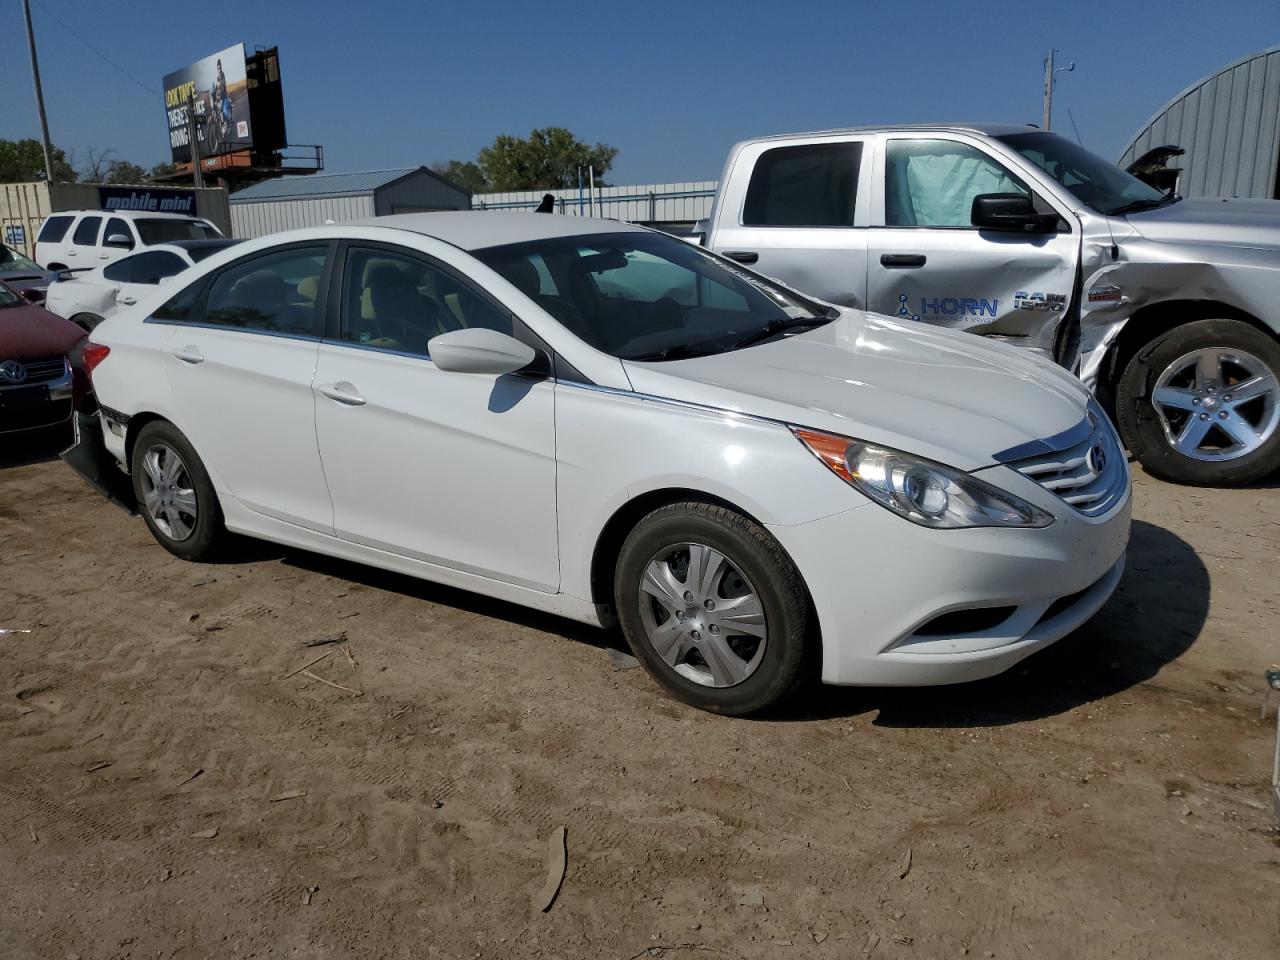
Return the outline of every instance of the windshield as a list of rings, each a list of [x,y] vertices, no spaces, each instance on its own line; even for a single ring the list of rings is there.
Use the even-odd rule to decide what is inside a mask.
[[[1078,200],[1097,212],[1110,215],[1133,207],[1154,206],[1171,199],[1112,163],[1055,134],[1043,132],[1033,132],[1010,135],[998,138],[1069,190]]]
[[[0,245],[0,270],[22,270],[43,271],[36,263],[27,257],[7,246]]]
[[[154,219],[140,219],[134,222],[143,245],[152,245],[183,240],[219,239],[222,235],[209,224],[200,220],[166,219],[156,218]]]
[[[474,255],[504,277],[587,344],[621,359],[665,360],[733,350],[764,331],[832,319],[825,307],[783,290],[684,241],[656,233],[629,232],[546,239],[474,251]]]

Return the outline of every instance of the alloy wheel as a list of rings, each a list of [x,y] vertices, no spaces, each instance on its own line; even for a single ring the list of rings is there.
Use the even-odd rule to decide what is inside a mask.
[[[1170,445],[1184,456],[1201,461],[1229,461],[1245,456],[1264,446],[1280,425],[1280,386],[1275,372],[1256,356],[1240,349],[1213,347],[1190,351],[1169,364],[1159,377],[1151,393],[1151,401]]]
[[[156,443],[148,448],[142,459],[143,473],[141,480],[144,505],[157,528],[172,540],[181,541],[188,539],[194,531],[198,520],[198,503],[192,480],[187,467],[178,453],[166,443]]]
[[[646,565],[639,589],[640,616],[651,646],[663,660],[685,679],[707,686],[723,688],[742,683],[758,669],[764,655],[768,632],[762,600],[746,576],[724,555],[705,544],[679,543],[660,551]]]

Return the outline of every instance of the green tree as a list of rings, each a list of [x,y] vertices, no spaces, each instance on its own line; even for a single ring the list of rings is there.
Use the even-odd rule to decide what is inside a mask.
[[[468,161],[450,160],[446,162],[438,162],[431,165],[431,170],[471,193],[484,192],[491,189],[481,168],[474,162]]]
[[[0,139],[0,182],[21,182],[45,180],[45,173],[43,151],[39,141],[31,138],[15,141]],[[52,147],[51,158],[55,182],[73,182],[78,178],[62,148]]]
[[[126,161],[116,161],[111,165],[104,182],[112,184],[142,184],[146,178],[146,172],[140,165]]]
[[[579,168],[593,167],[597,183],[602,183],[602,177],[611,167],[618,150],[601,142],[592,146],[580,141],[568,129],[557,127],[535,129],[524,139],[507,135],[498,136],[491,145],[480,150],[477,161],[492,191],[507,191],[564,188],[577,187]]]
[[[153,166],[148,173],[148,178],[153,179],[169,176],[176,173],[178,169],[176,165],[170,162],[163,162]]]

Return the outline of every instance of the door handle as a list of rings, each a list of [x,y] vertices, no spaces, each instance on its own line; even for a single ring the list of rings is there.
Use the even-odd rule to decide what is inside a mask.
[[[745,264],[753,264],[758,262],[759,257],[758,253],[750,251],[726,251],[722,254],[728,258],[737,262]]]
[[[927,259],[925,255],[917,254],[891,254],[887,253],[881,255],[880,260],[881,265],[887,267],[921,267],[925,265]]]
[[[352,406],[364,405],[367,401],[350,382],[340,381],[336,383],[319,384],[316,389],[324,396],[342,404]]]
[[[99,254],[99,259],[109,259],[109,255],[105,253],[101,253],[103,254]]]
[[[116,299],[118,304],[125,305],[134,305],[137,301],[135,297],[128,295],[119,296],[119,294]]]
[[[199,348],[194,345],[188,345],[184,347],[176,348],[170,351],[172,356],[179,360],[189,364],[195,365],[203,362],[205,358]]]

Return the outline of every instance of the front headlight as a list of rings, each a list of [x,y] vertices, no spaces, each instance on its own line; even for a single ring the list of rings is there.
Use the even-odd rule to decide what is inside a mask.
[[[976,527],[1045,527],[1054,521],[1052,516],[1019,498],[961,471],[899,451],[838,435],[793,426],[794,435],[820,460],[839,477],[878,503],[914,523],[937,529],[954,529]]]

